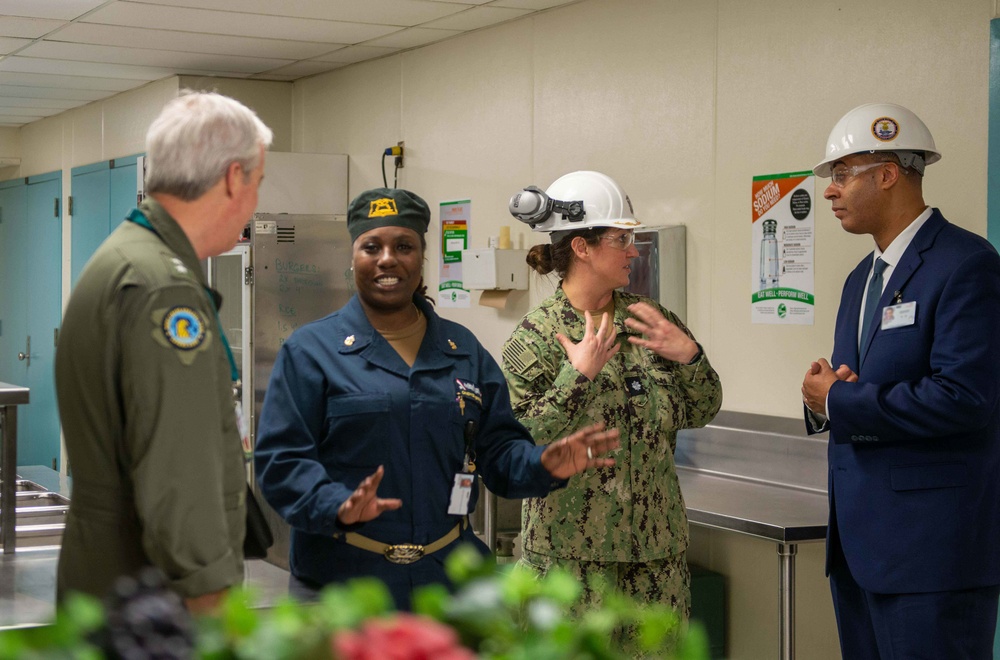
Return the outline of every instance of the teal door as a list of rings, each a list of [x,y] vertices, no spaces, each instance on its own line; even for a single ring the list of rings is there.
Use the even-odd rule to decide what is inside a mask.
[[[30,402],[19,414],[19,430],[18,465],[43,465],[58,469],[60,453],[60,426],[54,386],[54,360],[57,335],[61,320],[62,254],[61,172],[28,178],[27,192],[27,242],[23,251],[26,258],[21,286],[27,294],[27,336],[31,340],[30,363],[26,366],[27,386],[31,389]]]
[[[23,269],[23,254],[19,246],[24,245],[26,237],[20,234],[25,229],[24,218],[26,211],[26,185],[23,179],[0,182],[0,284],[0,328],[0,381],[25,386],[24,369],[17,358],[17,353],[24,350],[23,341],[26,335],[27,310],[25,306],[27,298],[19,294],[12,284],[21,281]]]
[[[138,204],[137,197],[138,190],[137,167],[137,156],[114,159],[111,163],[110,173],[109,226],[109,233],[115,229]]]
[[[60,428],[54,388],[54,364],[55,344],[61,317],[62,259],[61,172],[54,172],[0,185],[0,215],[3,232],[0,253],[4,293],[0,315],[1,344],[0,379],[30,388],[30,403],[20,407],[18,415],[18,465],[43,465],[57,469],[60,453]]]
[[[72,170],[72,224],[71,283],[75,284],[86,263],[100,244],[120,223],[136,205],[137,187],[136,170],[137,156],[132,156],[78,167]]]
[[[71,212],[71,253],[70,257],[71,283],[74,287],[80,274],[90,257],[108,234],[110,171],[104,163],[72,169],[71,190],[72,199]]]

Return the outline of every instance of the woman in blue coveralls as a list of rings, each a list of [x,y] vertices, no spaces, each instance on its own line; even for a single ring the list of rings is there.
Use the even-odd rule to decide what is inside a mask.
[[[618,447],[617,431],[592,426],[545,447],[536,447],[526,429],[512,415],[507,386],[496,362],[467,328],[439,317],[423,296],[422,272],[430,212],[422,198],[405,190],[380,188],[364,192],[350,203],[347,225],[353,242],[352,268],[357,292],[342,310],[297,329],[280,348],[263,404],[255,454],[256,471],[264,498],[291,525],[291,593],[308,599],[326,584],[372,575],[385,581],[400,609],[409,609],[411,590],[423,584],[449,583],[442,566],[446,556],[462,542],[474,543],[485,555],[490,550],[474,536],[466,518],[477,502],[472,474],[480,475],[490,490],[506,498],[542,497],[582,470],[614,465],[604,454]]]

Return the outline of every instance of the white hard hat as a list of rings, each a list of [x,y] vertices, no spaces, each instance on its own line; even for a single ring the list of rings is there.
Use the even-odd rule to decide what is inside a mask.
[[[606,175],[593,171],[578,171],[564,175],[551,184],[545,192],[534,186],[526,187],[512,197],[508,207],[512,215],[531,226],[534,231],[552,233],[599,227],[614,227],[630,229],[643,228],[642,224],[635,219],[631,203],[624,191],[615,181]],[[553,242],[559,239],[553,235]]]
[[[849,155],[868,152],[896,152],[903,167],[912,168],[922,175],[925,165],[939,161],[941,156],[927,127],[913,112],[899,105],[884,103],[871,103],[856,107],[841,118],[831,132],[827,141],[825,159],[812,169],[817,176],[830,177],[832,163]]]

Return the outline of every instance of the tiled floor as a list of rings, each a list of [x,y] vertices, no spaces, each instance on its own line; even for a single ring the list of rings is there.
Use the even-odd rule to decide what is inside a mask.
[[[55,579],[58,551],[46,551],[0,555],[0,627],[35,625],[50,622],[54,615]]]

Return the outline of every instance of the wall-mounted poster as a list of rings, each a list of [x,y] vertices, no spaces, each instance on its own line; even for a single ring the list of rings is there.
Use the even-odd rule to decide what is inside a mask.
[[[462,270],[462,251],[468,247],[468,233],[471,214],[471,200],[440,202],[441,240],[441,252],[439,286],[437,301],[439,308],[468,308],[470,304],[470,292],[464,288]]]
[[[752,195],[751,270],[751,319],[755,323],[812,325],[814,321],[814,239],[815,235],[814,208],[815,177],[809,171],[757,176],[753,178]]]

